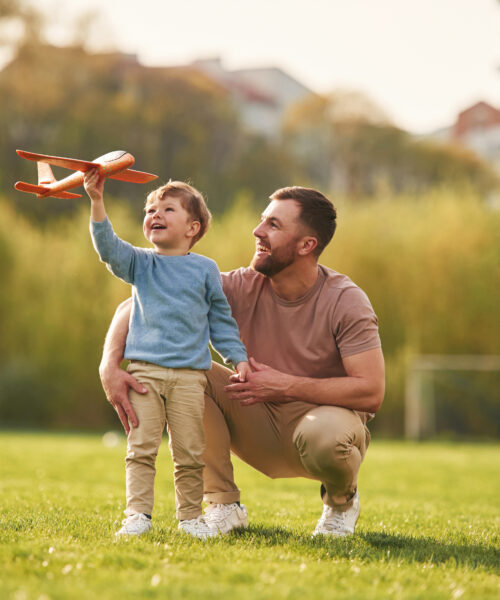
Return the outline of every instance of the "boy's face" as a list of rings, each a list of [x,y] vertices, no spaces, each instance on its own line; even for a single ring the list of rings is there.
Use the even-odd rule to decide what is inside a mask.
[[[199,230],[199,223],[194,221],[182,205],[178,198],[166,196],[159,200],[155,198],[146,205],[143,226],[143,231],[146,239],[152,243],[159,254],[184,254],[189,250],[193,236]]]

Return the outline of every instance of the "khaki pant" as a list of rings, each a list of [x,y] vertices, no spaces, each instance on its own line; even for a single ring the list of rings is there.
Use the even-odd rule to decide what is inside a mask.
[[[132,361],[127,370],[149,390],[145,396],[130,389],[129,398],[139,420],[139,426],[130,430],[126,460],[127,515],[138,513],[152,514],[154,498],[155,461],[166,423],[169,435],[169,443],[174,465],[174,475],[176,506],[176,515],[178,519],[188,519],[195,518],[202,513],[201,507],[203,492],[203,453],[205,445],[205,439],[203,426],[204,394],[206,379],[205,371],[186,369],[171,369],[140,361]]]
[[[365,414],[348,409],[331,406],[320,406],[302,402],[276,403],[260,403],[249,406],[241,406],[238,401],[228,400],[223,387],[228,384],[229,370],[214,362],[207,375],[208,384],[205,399],[205,424],[206,440],[204,482],[204,498],[206,502],[229,503],[240,501],[240,492],[234,482],[230,450],[251,466],[272,478],[289,477],[305,477],[320,481],[323,502],[342,511],[350,508],[357,485],[357,475],[371,437],[365,425]]]

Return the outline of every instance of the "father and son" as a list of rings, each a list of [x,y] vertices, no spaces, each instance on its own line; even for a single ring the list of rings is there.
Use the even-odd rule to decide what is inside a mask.
[[[153,249],[137,248],[116,237],[103,204],[104,180],[95,169],[86,174],[84,184],[91,201],[91,237],[101,259],[115,275],[132,285],[132,297],[118,307],[106,339],[99,373],[108,399],[116,410],[128,436],[126,463],[126,518],[116,536],[142,535],[152,529],[156,456],[166,425],[174,466],[176,514],[181,532],[203,539],[248,526],[248,514],[234,480],[231,452],[268,477],[305,477],[319,481],[323,512],[312,535],[353,535],[360,511],[356,479],[370,439],[367,423],[382,404],[385,383],[384,366],[376,316],[366,294],[347,277],[317,263],[318,258],[336,230],[336,209],[319,190],[293,186],[275,191],[255,230],[256,250],[250,267],[221,274],[215,262],[190,250],[205,233],[212,218],[201,193],[187,183],[171,181],[147,195],[143,231]],[[228,365],[234,365],[236,372],[211,360],[209,341]],[[130,360],[127,371],[120,369],[123,358]]]

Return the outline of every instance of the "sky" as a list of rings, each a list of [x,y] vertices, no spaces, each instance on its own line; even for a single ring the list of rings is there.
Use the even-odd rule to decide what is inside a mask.
[[[500,0],[140,0],[73,0],[69,3],[58,0],[37,0],[36,5],[52,16],[50,32],[51,42],[65,44],[76,15],[90,11],[98,13],[100,18],[88,38],[89,45],[96,50],[115,48],[135,54],[144,65],[167,66],[184,64],[196,59],[219,56],[227,69],[272,66],[280,67],[314,91],[325,94],[337,89],[363,91],[387,113],[395,124],[415,133],[427,133],[453,123],[459,111],[482,99],[500,108]]]

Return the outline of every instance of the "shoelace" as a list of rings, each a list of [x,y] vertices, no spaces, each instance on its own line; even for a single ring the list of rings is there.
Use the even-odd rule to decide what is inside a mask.
[[[194,519],[188,520],[187,522],[196,529],[200,529],[205,530],[210,527],[208,527],[208,525],[201,515],[200,516]]]
[[[344,524],[345,513],[335,512],[337,511],[328,510],[328,508],[325,508],[322,515],[320,519],[319,525],[325,527],[330,530],[336,530],[342,528]]]
[[[122,525],[134,523],[139,520],[141,516],[140,513],[136,513],[138,514],[133,515],[122,520]]]
[[[219,522],[225,519],[232,511],[232,505],[224,504],[215,504],[210,506],[207,515],[212,520]]]

